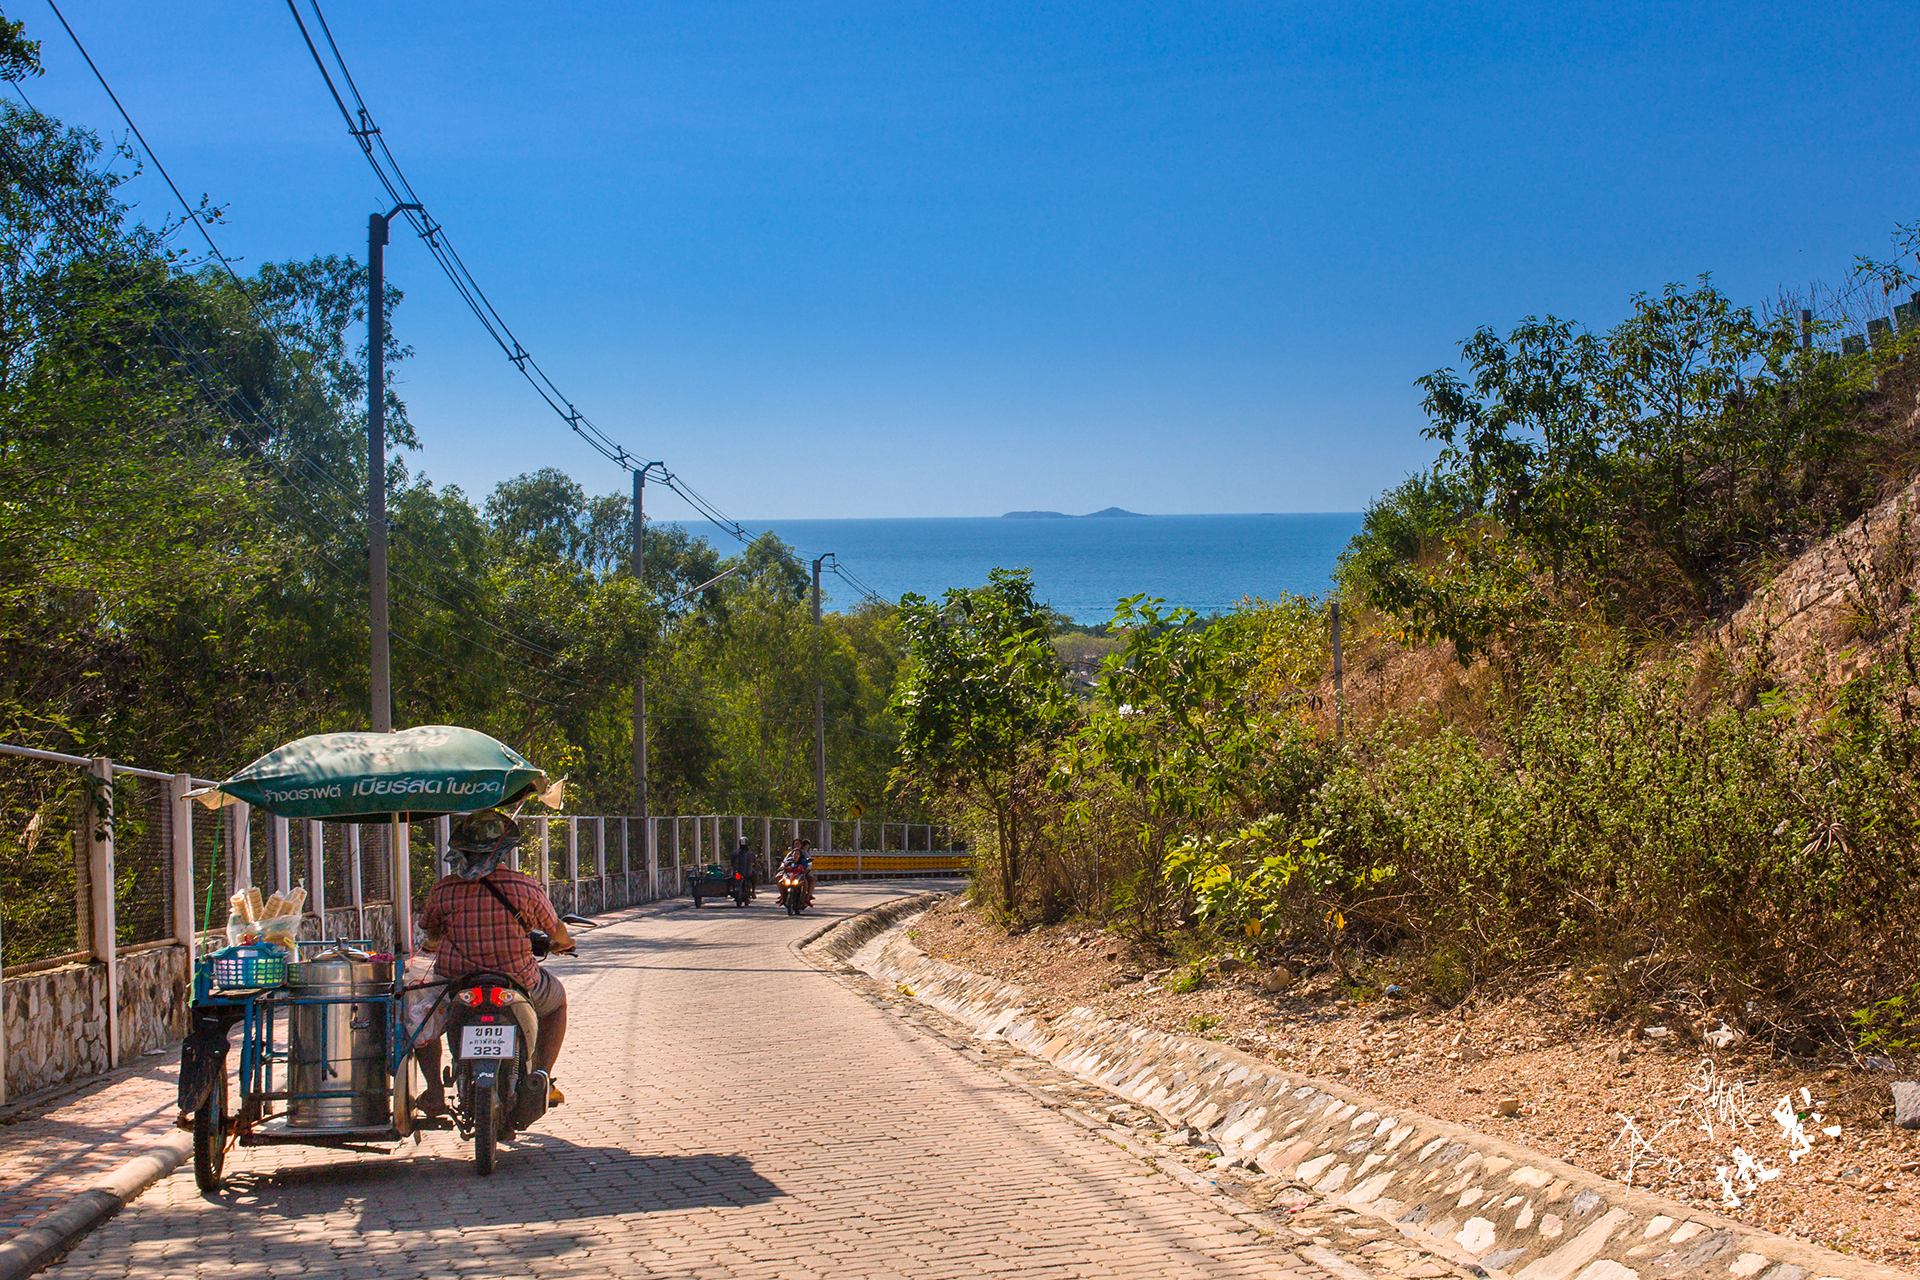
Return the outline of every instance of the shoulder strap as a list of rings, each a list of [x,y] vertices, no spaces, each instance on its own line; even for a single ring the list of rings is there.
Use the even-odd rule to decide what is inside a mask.
[[[520,912],[488,878],[483,877],[477,882],[486,889],[520,926],[530,936],[533,931]]]

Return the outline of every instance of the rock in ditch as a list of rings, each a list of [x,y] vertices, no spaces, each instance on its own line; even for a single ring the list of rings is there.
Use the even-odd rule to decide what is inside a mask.
[[[1517,1116],[1521,1110],[1521,1103],[1518,1098],[1508,1097],[1499,1100],[1495,1105],[1495,1113],[1500,1116],[1505,1117]]]
[[[1920,1130],[1920,1082],[1896,1082],[1891,1085],[1895,1111],[1894,1122],[1897,1127],[1908,1130]]]

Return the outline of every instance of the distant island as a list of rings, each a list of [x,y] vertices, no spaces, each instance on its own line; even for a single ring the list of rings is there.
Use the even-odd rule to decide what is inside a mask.
[[[1042,510],[1014,511],[1004,513],[1002,518],[1013,519],[1052,519],[1125,517],[1136,518],[1148,518],[1142,513],[1135,513],[1116,506],[1089,513],[1081,517],[1075,517],[1063,512]]]

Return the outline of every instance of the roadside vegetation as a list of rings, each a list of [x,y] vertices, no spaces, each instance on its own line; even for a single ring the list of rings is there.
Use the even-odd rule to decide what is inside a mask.
[[[1835,305],[1804,327],[1797,301],[1741,308],[1705,280],[1633,298],[1627,320],[1600,334],[1549,316],[1467,339],[1460,365],[1420,380],[1436,462],[1378,499],[1343,559],[1334,597],[1256,601],[1211,622],[1140,597],[1121,603],[1094,696],[1069,699],[1043,654],[1049,631],[1021,574],[904,607],[911,657],[894,705],[905,732],[899,782],[974,830],[981,855],[975,891],[1009,928],[1076,919],[1125,932],[1183,981],[1202,982],[1214,958],[1332,974],[1352,994],[1394,987],[1444,1006],[1548,974],[1575,974],[1594,1014],[1745,1028],[1809,1052],[1824,1044],[1899,1053],[1920,1038],[1920,888],[1910,853],[1920,832],[1920,642],[1909,629],[1912,557],[1853,566],[1842,623],[1790,653],[1766,620],[1728,624],[1795,557],[1906,489],[1920,468],[1920,316],[1848,343]],[[1885,307],[1913,282],[1900,263],[1866,265],[1847,301]],[[1336,732],[1329,640],[1331,599],[1343,602],[1346,697]]]
[[[229,771],[296,735],[368,727],[364,264],[336,256],[261,265],[242,279],[199,257],[190,225],[144,223],[123,199],[132,153],[23,105],[0,105],[0,741],[164,770]],[[678,527],[647,524],[644,585],[633,580],[628,492],[595,496],[530,453],[521,474],[481,497],[435,482],[406,460],[418,446],[405,402],[388,391],[393,716],[395,724],[460,723],[497,735],[569,781],[574,812],[631,812],[631,689],[640,670],[647,674],[654,812],[812,813],[813,681],[817,657],[825,688],[830,792],[836,816],[858,799],[875,819],[925,821],[920,811],[887,805],[894,731],[886,709],[901,651],[893,609],[870,603],[827,614],[816,645],[804,564],[771,535],[728,554]],[[0,759],[0,890],[8,963],[32,958],[42,932],[55,952],[70,947],[75,770]],[[0,21],[0,75],[17,82],[38,75],[38,51],[17,22]],[[38,931],[29,918],[49,887],[62,927]],[[411,353],[396,341],[386,356],[400,366]]]

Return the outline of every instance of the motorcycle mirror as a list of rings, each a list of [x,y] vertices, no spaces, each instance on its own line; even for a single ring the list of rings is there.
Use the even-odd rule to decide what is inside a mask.
[[[581,927],[590,929],[598,927],[594,921],[573,913],[568,913],[561,916],[562,922],[570,927]]]

